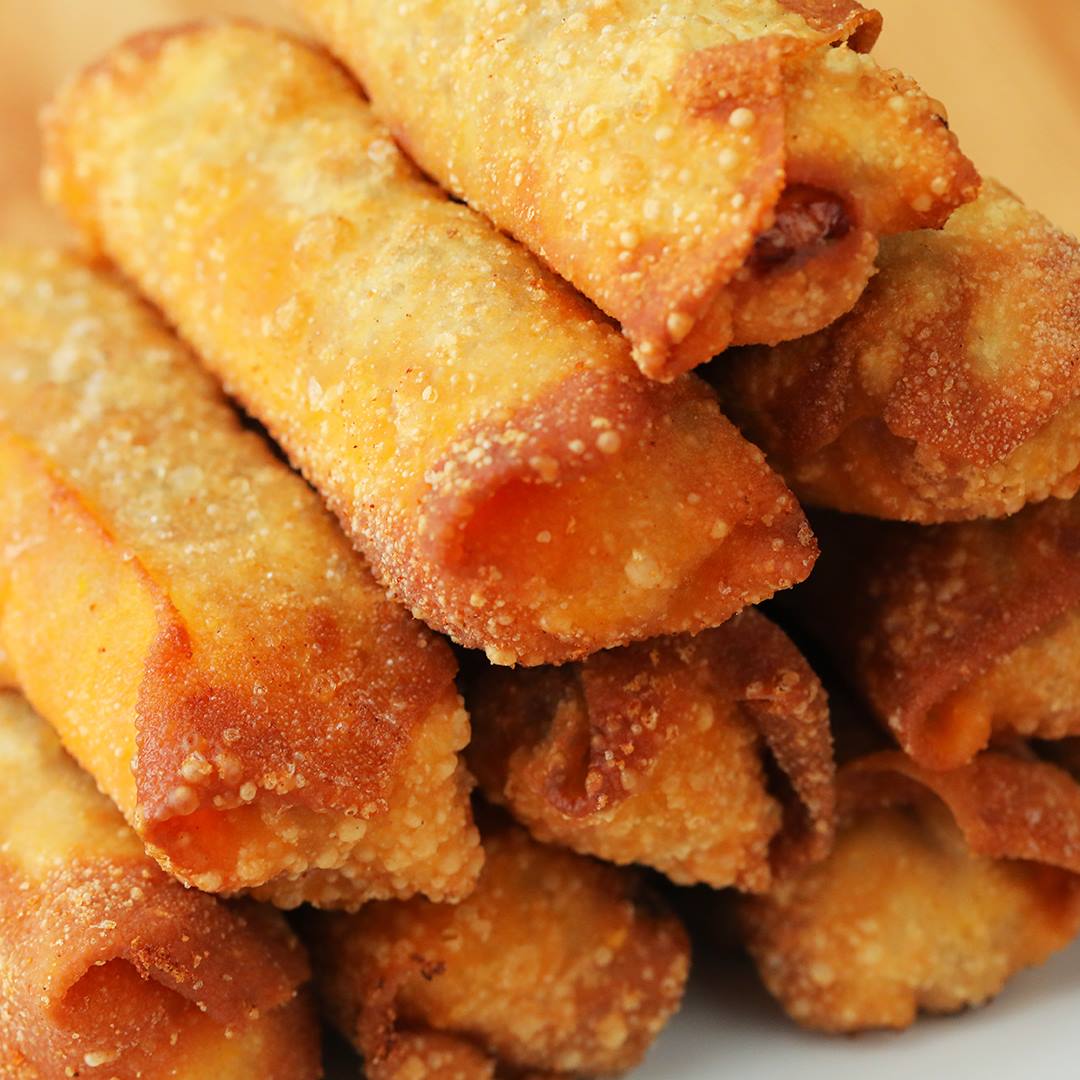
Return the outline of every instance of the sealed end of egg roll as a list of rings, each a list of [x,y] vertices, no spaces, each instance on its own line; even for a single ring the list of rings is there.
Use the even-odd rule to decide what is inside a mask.
[[[320,992],[329,1016],[365,1057],[365,1075],[374,1080],[404,1080],[409,1076],[488,1078],[497,1075],[608,1075],[636,1066],[681,1000],[689,963],[689,947],[682,925],[642,888],[634,874],[532,841],[524,830],[499,819],[484,826],[486,861],[476,891],[459,905],[439,905],[420,900],[371,904],[354,915],[313,914],[305,925],[316,962]]]
[[[727,410],[807,504],[873,516],[927,523],[1009,515],[1031,502],[1076,494],[1080,477],[1080,244],[994,182],[987,182],[977,202],[956,212],[942,232],[923,231],[889,239],[882,246],[878,273],[852,313],[819,334],[772,349],[750,349],[722,359],[709,370]]]
[[[919,1011],[949,1013],[988,1002],[1019,970],[1041,963],[1080,933],[1080,858],[1075,840],[1080,830],[1080,784],[1052,765],[989,752],[954,773],[927,773],[897,751],[864,758],[840,770],[838,839],[830,857],[780,885],[768,896],[743,898],[740,915],[747,943],[767,987],[794,1020],[811,1029],[836,1032],[909,1027]]]
[[[0,1075],[27,1080],[96,1075],[124,1080],[251,1080],[314,1080],[321,1075],[318,1030],[311,1003],[298,989],[308,976],[306,957],[279,914],[250,904],[228,907],[214,898],[182,888],[155,865],[109,801],[65,753],[54,733],[15,692],[0,691],[0,763],[5,777],[0,796]]]
[[[825,545],[820,572],[792,602],[792,611],[832,654],[870,711],[920,765],[941,771],[961,766],[994,741],[1014,737],[1057,739],[1080,731],[1080,499],[1032,506],[1012,518],[923,528],[822,515],[817,520]]]
[[[442,900],[470,890],[482,859],[468,803],[469,781],[458,752],[468,740],[468,721],[454,684],[455,664],[449,648],[386,597],[314,495],[235,414],[214,384],[146,306],[112,278],[71,257],[3,249],[0,255],[0,632],[11,672],[30,700],[124,814],[159,863],[186,882],[213,893],[251,890],[282,905],[312,902],[353,908],[368,899],[426,893]]]
[[[283,35],[239,25],[218,25],[135,39],[62,92],[48,122],[48,189],[92,242],[99,245],[158,303],[224,384],[263,422],[329,503],[383,582],[423,620],[501,664],[561,662],[636,639],[715,626],[743,607],[805,578],[817,550],[799,507],[756,449],[739,437],[704,384],[688,377],[660,387],[639,377],[625,341],[587,302],[479,216],[446,198],[405,160],[343,72],[329,58]]]
[[[818,679],[784,633],[754,610],[697,636],[659,639],[593,655],[579,664],[524,671],[489,669],[473,678],[467,696],[475,728],[468,759],[487,798],[506,806],[538,838],[618,863],[648,864],[677,882],[763,891],[777,874],[827,853],[833,828],[833,764],[827,700]],[[784,773],[790,797],[777,796],[768,780],[767,757]]]
[[[661,5],[643,0],[475,4],[468,0],[294,0],[318,33],[359,77],[380,117],[424,170],[518,238],[622,325],[644,373],[667,380],[736,344],[775,343],[815,332],[850,310],[872,274],[879,236],[942,224],[954,208],[976,195],[978,177],[948,130],[942,107],[901,74],[882,70],[867,54],[880,29],[880,15],[851,0],[825,4],[800,0],[702,0]]]

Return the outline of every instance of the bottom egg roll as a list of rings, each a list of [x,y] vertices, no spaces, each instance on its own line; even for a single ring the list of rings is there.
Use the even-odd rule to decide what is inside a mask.
[[[317,1027],[309,1000],[300,989],[309,973],[301,947],[278,913],[249,904],[230,907],[212,897],[184,888],[157,868],[111,803],[65,753],[56,735],[15,691],[0,693],[0,917],[0,1076],[29,1080],[54,1080],[61,1077],[100,1076],[107,1080],[305,1080],[321,1076]]]
[[[926,772],[892,750],[864,758],[841,769],[839,823],[835,848],[826,860],[781,883],[767,896],[743,898],[739,914],[746,942],[767,987],[793,1019],[807,1028],[831,1032],[908,1027],[919,1012],[948,1013],[987,1002],[1019,970],[1041,963],[1080,933],[1080,785],[1053,765],[990,751],[951,774]]]
[[[878,721],[889,729],[906,752],[927,768],[946,770],[962,766],[994,740],[1012,736],[1055,740],[1080,731],[1080,498],[1029,507],[1012,518],[923,528],[822,515],[815,520],[824,548],[819,572],[789,605],[794,615],[828,649]]]
[[[476,892],[456,906],[421,900],[374,902],[355,914],[312,912],[304,923],[312,949],[320,992],[329,1016],[364,1056],[368,1080],[478,1080],[508,1074],[572,1076],[616,1073],[636,1065],[681,1001],[689,963],[688,943],[682,925],[643,890],[636,874],[537,843],[522,828],[494,817],[482,823],[486,860]]]
[[[813,671],[783,632],[757,611],[750,609],[722,626],[693,637],[663,638],[597,654],[578,664],[529,670],[487,669],[473,679],[468,698],[475,725],[468,759],[488,799],[505,806],[540,839],[615,862],[648,864],[681,884],[704,883],[756,891],[767,889],[777,869],[795,857],[823,855],[831,842],[834,775],[827,698]],[[793,796],[784,803],[770,792],[764,755],[769,751]]]

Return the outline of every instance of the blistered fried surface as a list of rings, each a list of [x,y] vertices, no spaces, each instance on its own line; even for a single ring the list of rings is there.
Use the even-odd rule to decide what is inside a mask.
[[[317,1029],[308,1004],[297,992],[309,972],[300,946],[276,912],[247,907],[228,908],[211,897],[183,889],[147,858],[138,840],[109,801],[64,752],[55,734],[14,691],[0,692],[0,759],[5,779],[0,795],[0,1066],[21,1061],[25,1077],[49,1080],[107,1066],[102,1075],[122,1080],[208,1077],[298,1080],[319,1075]]]
[[[468,780],[457,752],[468,740],[468,722],[453,684],[455,665],[447,647],[386,598],[309,488],[242,426],[213,383],[143,305],[113,280],[77,261],[52,254],[0,253],[0,591],[4,596],[0,629],[17,681],[168,869],[209,892],[251,889],[290,907],[303,900],[342,906],[421,890],[439,898],[469,890],[481,857],[468,806]]]
[[[1077,624],[1080,595],[1080,502],[1073,500],[1030,507],[1010,519],[926,527],[821,519],[825,548],[821,574],[796,601],[798,612],[831,649],[879,721],[886,725],[907,752],[926,767],[946,770],[966,763],[995,736],[1016,735],[1056,738],[1080,732],[1080,717],[1076,705],[1080,635]]]
[[[406,161],[342,72],[325,56],[281,35],[235,25],[134,40],[64,93],[50,120],[50,189],[71,215],[158,302],[226,384],[268,427],[324,495],[385,584],[425,621],[501,663],[559,662],[658,633],[700,630],[805,577],[816,553],[798,506],[756,450],[738,437],[703,384],[687,378],[661,388],[639,378],[625,342],[594,309],[476,214],[449,201]]]
[[[879,273],[851,314],[819,335],[770,350],[747,350],[715,366],[716,380],[726,405],[750,438],[763,447],[802,499],[816,505],[892,519],[932,522],[1010,515],[1029,502],[1073,496],[1080,481],[1080,245],[997,184],[988,181],[976,203],[955,213],[942,233],[920,232],[889,239],[882,248]]]
[[[741,915],[747,942],[767,986],[794,1019],[808,1027],[831,1032],[909,1026],[919,1011],[950,1012],[989,1001],[1017,971],[1043,961],[1080,932],[1080,845],[1080,790],[1072,779],[1052,767],[988,753],[955,774],[925,774],[898,753],[872,757],[841,771],[841,817],[835,850],[825,861],[780,884],[769,897],[744,900]]]
[[[619,863],[642,863],[656,868],[681,884],[704,883],[761,892],[790,861],[823,856],[832,837],[833,769],[828,709],[823,689],[804,659],[780,630],[755,611],[748,610],[721,627],[696,636],[660,639],[598,654],[577,665],[527,671],[488,670],[475,679],[467,696],[475,726],[468,759],[487,797],[506,806],[538,838]],[[764,758],[767,751],[775,757],[795,794],[783,832],[784,805],[768,788]]]
[[[496,1080],[496,1060],[466,1038],[424,1031],[420,1032],[398,1032],[386,1054],[376,1062],[366,1065],[364,1076],[369,1080]]]
[[[395,136],[428,173],[525,243],[623,325],[645,373],[668,379],[736,343],[784,340],[817,330],[851,308],[869,277],[878,233],[940,225],[956,205],[974,196],[976,176],[930,100],[912,84],[860,55],[876,38],[881,16],[854,3],[821,4],[762,0],[680,0],[659,5],[641,0],[548,0],[538,3],[413,0],[401,3],[295,0],[319,33],[354,69]],[[809,230],[783,259],[760,260],[756,243],[769,247],[784,184],[822,184],[824,198],[839,210],[835,230]]]
[[[371,904],[353,916],[314,915],[309,926],[317,959],[321,993],[333,1019],[366,1057],[368,1074],[377,1078],[402,1076],[389,1066],[435,1033],[462,1041],[454,1057],[465,1056],[468,1043],[509,1070],[577,1075],[617,1072],[635,1065],[680,1002],[688,966],[688,944],[680,923],[639,893],[637,879],[630,873],[534,842],[521,828],[501,824],[485,830],[486,863],[476,891],[459,905],[438,905],[419,900]]]

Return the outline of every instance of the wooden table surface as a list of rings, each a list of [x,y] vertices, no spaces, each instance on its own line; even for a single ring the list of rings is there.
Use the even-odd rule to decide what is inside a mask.
[[[999,178],[1059,223],[1080,234],[1080,0],[878,0],[887,24],[876,53],[883,63],[903,68],[946,106],[964,148],[985,173]],[[36,193],[38,150],[35,113],[57,83],[67,74],[134,29],[221,11],[286,21],[285,0],[36,0],[31,5],[0,0],[0,239],[46,239],[61,235],[59,226],[38,203]]]

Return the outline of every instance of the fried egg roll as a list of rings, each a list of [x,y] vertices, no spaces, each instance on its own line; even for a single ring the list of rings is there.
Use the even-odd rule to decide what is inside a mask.
[[[364,1057],[369,1080],[401,1080],[416,1076],[476,1080],[497,1075],[607,1075],[635,1066],[681,1001],[690,958],[685,930],[629,872],[537,843],[521,828],[498,820],[483,827],[486,859],[476,892],[458,905],[437,905],[422,899],[372,903],[354,915],[315,913],[305,924],[316,961],[320,993],[330,1017]]]
[[[820,574],[792,604],[795,613],[831,653],[877,720],[889,729],[906,752],[924,767],[946,771],[964,764],[994,740],[1014,736],[1054,740],[1080,732],[1080,499],[1032,506],[1010,519],[926,527],[822,517],[819,522],[826,543]]]
[[[880,15],[850,0],[676,0],[659,6],[650,0],[548,0],[478,4],[471,0],[295,0],[295,6],[360,78],[379,116],[424,170],[525,244],[623,326],[644,373],[667,380],[738,343],[776,343],[819,330],[850,309],[870,278],[880,235],[942,225],[953,208],[976,195],[978,176],[947,129],[942,107],[901,74],[882,70],[866,55],[880,30]]]
[[[146,306],[112,278],[80,261],[53,253],[0,249],[0,635],[16,682],[125,816],[163,868],[210,893],[250,890],[285,907],[308,901],[353,907],[367,899],[426,893],[442,900],[470,891],[482,857],[468,802],[469,779],[458,752],[468,740],[468,719],[454,684],[456,666],[449,648],[385,596],[313,492],[243,425],[216,385]]]
[[[406,161],[344,74],[329,58],[283,35],[239,25],[218,25],[135,39],[63,92],[49,122],[49,189],[71,216],[159,304],[235,396],[264,423],[329,502],[382,581],[424,621],[500,663],[562,662],[635,639],[717,625],[742,607],[806,577],[816,552],[811,532],[789,491],[721,414],[710,390],[690,377],[661,387],[639,377],[624,341],[592,307],[474,212],[449,200]]]
[[[923,231],[892,238],[883,243],[878,273],[851,314],[818,335],[771,349],[748,349],[721,360],[710,371],[726,409],[807,504],[886,518],[930,523],[1009,515],[1031,502],[1073,496],[1080,485],[1080,244],[994,182],[987,182],[977,202],[958,211],[942,232]]]
[[[184,889],[155,865],[112,804],[66,754],[55,734],[14,691],[0,691],[0,903],[0,1076],[34,1080],[97,1075],[115,1080],[251,1080],[313,1080],[321,1075],[317,1027],[310,1003],[299,989],[309,975],[303,950],[278,913],[249,904],[230,908],[211,896]]]
[[[775,871],[791,861],[823,856],[829,847],[833,820],[833,762],[826,695],[813,671],[784,633],[754,609],[696,637],[665,638],[600,653],[576,665],[516,671],[489,668],[474,679],[467,697],[475,728],[468,759],[487,798],[503,805],[539,839],[615,862],[648,864],[677,882],[762,891],[770,887]],[[775,760],[794,796],[788,806],[769,789],[765,755]]]
[[[832,1032],[909,1027],[919,1011],[949,1013],[988,1002],[1019,970],[1041,963],[1080,933],[1080,788],[1070,776],[1050,765],[988,752],[955,773],[928,774],[898,752],[885,752],[845,767],[840,774],[840,813],[836,847],[826,860],[779,884],[770,895],[741,900],[741,919],[748,946],[767,987],[793,1019],[807,1028]]]

